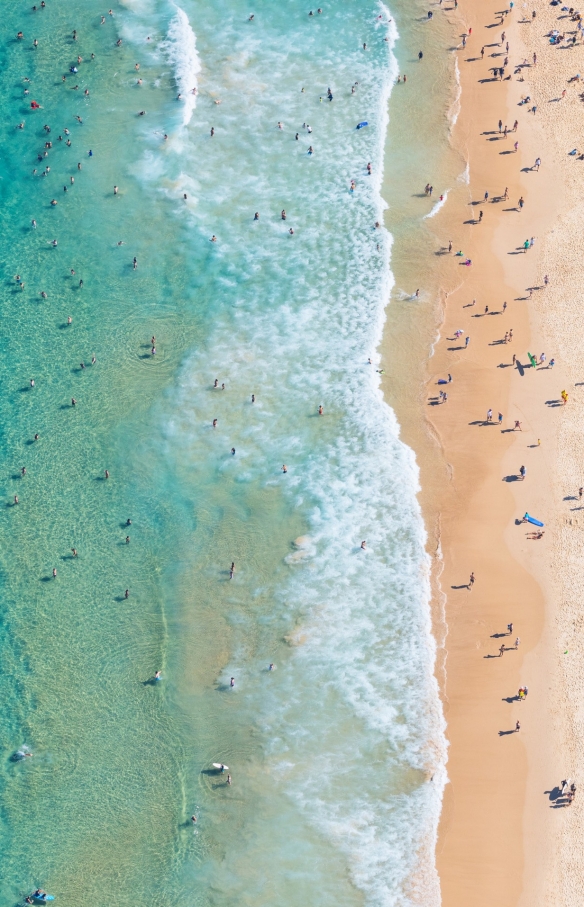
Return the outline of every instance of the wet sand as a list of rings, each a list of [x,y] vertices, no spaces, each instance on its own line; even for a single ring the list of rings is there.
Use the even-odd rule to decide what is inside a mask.
[[[436,856],[445,907],[577,903],[584,867],[579,800],[567,809],[556,788],[561,778],[584,778],[584,716],[574,715],[573,699],[583,688],[578,636],[584,550],[580,535],[584,527],[577,490],[584,481],[579,406],[584,400],[584,376],[580,348],[584,318],[578,298],[584,271],[579,248],[583,164],[566,153],[578,144],[579,87],[566,83],[584,61],[583,45],[567,50],[551,47],[545,33],[554,28],[575,32],[575,22],[560,20],[561,8],[538,3],[507,15],[502,25],[497,12],[505,5],[490,0],[447,11],[471,37],[457,50],[462,86],[461,112],[451,138],[469,164],[469,184],[454,192],[435,219],[437,292],[442,308],[434,352],[429,361],[424,400],[405,409],[388,394],[420,463],[423,504],[435,566],[435,628],[441,649],[437,671],[442,688],[449,744],[448,776]],[[529,538],[535,526],[519,522],[526,510],[546,523],[542,539]],[[510,45],[506,81],[494,80],[491,68],[504,64],[503,30]],[[547,355],[544,367],[532,368],[527,352]],[[518,119],[517,133],[498,134],[498,119],[511,128]],[[526,702],[516,700],[520,685],[530,689]],[[388,359],[396,344],[388,336],[384,352]],[[522,244],[533,236],[536,244],[525,253]],[[560,391],[565,388],[571,399],[562,407]],[[472,591],[467,586],[471,570],[477,578]],[[448,392],[448,403],[439,403],[439,390]],[[540,170],[531,169],[537,157],[543,158]],[[436,385],[450,373],[452,384]],[[526,94],[532,103],[519,105]],[[512,342],[503,341],[512,328]]]

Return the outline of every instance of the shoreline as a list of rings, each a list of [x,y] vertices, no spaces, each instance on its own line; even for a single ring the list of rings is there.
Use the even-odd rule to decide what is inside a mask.
[[[459,111],[450,139],[468,165],[469,185],[455,188],[431,222],[436,235],[437,297],[441,302],[434,314],[435,342],[427,347],[424,376],[411,377],[406,404],[386,382],[383,390],[399,421],[404,441],[414,449],[422,480],[420,498],[433,565],[433,622],[438,651],[436,669],[447,726],[448,776],[439,828],[436,860],[444,906],[550,903],[561,878],[557,840],[550,846],[556,816],[569,811],[551,811],[545,797],[559,772],[574,777],[576,754],[566,766],[569,735],[564,715],[558,717],[552,703],[569,695],[559,670],[556,601],[562,552],[558,542],[558,481],[553,482],[559,455],[557,412],[544,404],[566,386],[572,397],[576,376],[567,376],[562,357],[554,368],[530,369],[526,350],[558,359],[564,333],[556,327],[541,278],[552,271],[558,255],[550,238],[565,200],[565,174],[545,162],[565,167],[565,152],[547,127],[556,110],[542,110],[548,99],[552,76],[545,49],[548,21],[561,13],[534,4],[539,18],[534,26],[515,9],[498,27],[500,4],[489,2],[471,9],[445,10],[470,37],[457,51],[460,75]],[[494,83],[487,68],[503,63],[504,49],[493,46],[503,30],[510,44],[511,80]],[[526,527],[515,523],[527,509],[547,523],[542,540],[528,540]],[[389,361],[398,341],[388,335],[397,317],[389,318],[381,350],[383,361]],[[437,404],[436,379],[452,372],[447,404]],[[554,53],[554,75],[578,70],[578,63]],[[534,117],[518,104],[522,95],[535,93],[539,109]],[[459,327],[472,334],[469,349],[458,349],[452,332]],[[536,50],[538,65],[523,68],[523,82],[512,68]],[[518,133],[499,139],[497,125],[499,118],[511,128],[518,119]],[[470,268],[461,268],[453,253],[460,248],[474,262]],[[520,647],[497,658],[499,645],[513,643],[520,636]],[[535,247],[525,255],[519,247],[528,236],[535,236]],[[526,703],[513,699],[523,684],[530,689]],[[472,570],[478,578],[471,593],[464,587]],[[513,352],[526,368],[521,374],[511,363]],[[450,238],[454,244],[452,255],[439,254]],[[484,425],[487,408],[494,409],[494,424]],[[526,481],[517,481],[520,464],[527,467]],[[537,156],[544,162],[540,172],[530,169]],[[508,187],[508,203],[493,201]],[[480,209],[486,212],[482,223],[471,223]],[[513,342],[499,342],[512,327]],[[498,411],[504,413],[501,429],[496,424]],[[526,208],[514,210],[521,195]],[[514,633],[502,636],[511,621]],[[517,419],[523,431],[512,430]],[[487,43],[484,61],[479,51]]]

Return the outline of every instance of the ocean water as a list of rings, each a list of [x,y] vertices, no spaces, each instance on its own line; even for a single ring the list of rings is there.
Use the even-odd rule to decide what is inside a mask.
[[[445,777],[444,725],[434,673],[435,644],[431,634],[429,572],[414,455],[400,440],[397,420],[381,396],[378,349],[392,285],[392,243],[381,193],[387,130],[392,134],[393,87],[403,61],[415,65],[426,5],[333,0],[313,15],[297,0],[250,9],[238,0],[122,0],[109,11],[88,0],[48,0],[44,10],[17,3],[5,11],[3,27],[1,180],[2,270],[0,509],[0,741],[1,898],[12,905],[38,885],[64,904],[246,905],[367,905],[385,907],[440,903],[433,851]],[[443,31],[423,36],[429,56]],[[229,765],[230,784],[212,763]]]

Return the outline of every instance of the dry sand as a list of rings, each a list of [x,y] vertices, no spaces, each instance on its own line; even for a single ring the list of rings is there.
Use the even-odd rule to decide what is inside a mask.
[[[582,360],[584,262],[579,249],[584,210],[580,198],[584,180],[584,163],[566,153],[576,146],[584,153],[582,84],[566,81],[584,67],[584,46],[552,47],[546,33],[557,27],[571,37],[577,26],[561,9],[538,0],[528,6],[520,2],[500,25],[501,2],[468,0],[445,14],[458,16],[461,34],[473,28],[466,47],[457,50],[462,83],[461,113],[452,138],[469,163],[470,185],[450,196],[434,225],[444,247],[452,238],[453,252],[440,258],[445,318],[429,366],[426,402],[430,444],[415,444],[422,475],[422,500],[432,540],[437,543],[436,578],[446,602],[436,606],[437,636],[447,635],[439,669],[450,742],[447,787],[436,856],[445,907],[580,904],[584,877],[582,839],[584,784],[584,675],[580,604],[584,583],[584,502],[577,499],[584,480],[580,411],[584,398],[584,364]],[[557,784],[563,778],[574,778],[583,788],[570,808],[558,798]],[[543,539],[529,539],[530,525],[517,522],[526,510],[546,523]],[[504,30],[510,45],[506,81],[494,81],[489,70],[505,61]],[[556,359],[555,367],[530,368],[528,351]],[[497,132],[499,118],[511,128],[517,118],[518,130],[505,138]],[[530,689],[525,703],[513,698],[524,684]],[[469,268],[454,253],[460,248],[473,262]],[[525,254],[520,247],[533,236],[536,244]],[[439,387],[435,382],[451,373],[453,383]],[[569,404],[560,406],[560,391],[567,389]],[[472,592],[466,587],[471,571],[477,576]],[[448,393],[448,403],[437,402],[440,388]],[[539,172],[530,168],[538,156],[543,160]],[[524,481],[518,481],[521,464],[528,470]],[[531,96],[531,104],[518,106],[523,95]],[[459,342],[454,338],[457,327],[466,331]],[[493,422],[486,424],[487,409],[493,409]],[[501,342],[511,328],[513,342]],[[501,636],[512,621],[513,634]],[[513,72],[525,59],[531,64]]]

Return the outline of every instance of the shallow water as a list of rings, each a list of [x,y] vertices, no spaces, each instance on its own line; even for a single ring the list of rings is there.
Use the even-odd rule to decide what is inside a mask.
[[[0,551],[3,600],[0,640],[2,897],[12,904],[38,884],[67,904],[111,903],[280,904],[430,905],[439,899],[432,852],[445,774],[443,724],[433,672],[434,643],[430,633],[428,567],[415,461],[380,393],[376,354],[392,280],[380,192],[389,93],[398,71],[396,57],[419,38],[411,6],[334,0],[312,18],[297,0],[250,14],[239,0],[122,2],[111,17],[87,0],[53,1],[37,13],[12,9],[5,13],[2,85],[6,105],[0,182],[3,253],[2,411]],[[9,757],[25,745],[35,756],[14,763]],[[212,769],[212,762],[227,763],[233,784]]]

